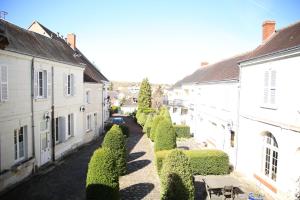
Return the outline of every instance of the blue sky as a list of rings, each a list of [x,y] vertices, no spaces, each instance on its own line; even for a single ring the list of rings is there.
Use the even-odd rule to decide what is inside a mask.
[[[155,83],[173,83],[199,68],[202,61],[214,62],[252,49],[261,43],[261,25],[264,20],[271,19],[276,21],[276,28],[282,28],[300,20],[300,1],[294,0],[206,0],[111,0],[98,0],[58,1],[54,0],[48,1],[38,1],[28,0],[24,1],[10,0],[0,0],[0,10],[8,11],[7,20],[26,29],[35,19],[53,31],[65,35],[73,31],[77,36],[77,46],[110,80],[141,81],[145,76]]]

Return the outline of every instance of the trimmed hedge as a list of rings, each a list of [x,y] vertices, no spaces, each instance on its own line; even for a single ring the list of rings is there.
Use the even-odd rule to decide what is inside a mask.
[[[129,127],[126,125],[122,124],[118,126],[120,127],[123,134],[125,136],[128,138],[129,136],[130,131],[129,133]]]
[[[147,115],[144,113],[140,113],[138,116],[137,120],[139,124],[143,127],[144,126],[147,119]]]
[[[155,139],[156,129],[160,121],[162,121],[164,118],[162,116],[158,115],[156,115],[153,120],[152,125],[150,132],[150,137],[151,141],[154,141]]]
[[[147,118],[146,122],[143,128],[143,132],[147,134],[148,137],[150,137],[150,132],[153,121],[153,114],[149,114]]]
[[[110,149],[100,148],[94,152],[88,165],[88,169],[86,183],[86,200],[97,200],[104,199],[119,200],[119,176],[116,170],[115,171],[116,165],[115,160],[111,156],[112,153]]]
[[[176,134],[176,137],[181,138],[190,138],[191,136],[190,131],[190,127],[185,125],[175,125],[173,126]]]
[[[166,158],[163,165],[162,172],[160,177],[161,181],[161,200],[195,200],[195,190],[193,176],[189,160],[187,156],[180,150],[175,149],[171,151]]]
[[[113,154],[112,155],[116,161],[117,170],[120,176],[126,174],[126,155],[127,155],[125,143],[125,139],[121,129],[118,125],[114,125],[107,133],[104,138],[102,145],[104,148],[108,148],[112,150]]]
[[[167,119],[163,119],[163,120],[159,122],[157,128],[156,127],[155,140],[154,149],[155,151],[168,150],[176,148],[176,137],[174,129],[171,123]]]
[[[172,121],[169,111],[167,107],[162,107],[160,111],[160,114],[159,115],[170,121],[171,124],[172,122]]]
[[[194,175],[219,175],[228,174],[229,172],[229,159],[228,155],[224,152],[220,150],[185,150],[184,153],[189,157],[192,169]],[[165,157],[171,152],[169,151],[158,151],[160,152],[156,152],[156,158],[155,156],[156,161],[156,165],[158,172],[159,173],[160,173]]]

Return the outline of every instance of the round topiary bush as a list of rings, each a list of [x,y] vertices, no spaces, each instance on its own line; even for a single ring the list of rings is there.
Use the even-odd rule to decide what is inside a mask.
[[[126,158],[127,152],[126,154],[125,138],[122,132],[122,131],[118,125],[114,125],[107,133],[102,144],[103,147],[106,148],[110,148],[113,153],[113,155],[112,155],[116,161],[117,169],[117,170],[120,176],[126,174]]]
[[[144,127],[143,128],[143,132],[147,134],[148,138],[150,136],[150,132],[153,120],[153,114],[149,114],[145,123]]]
[[[155,142],[154,147],[155,151],[168,150],[176,148],[176,134],[172,124],[171,124],[169,120],[165,119],[158,123],[158,125],[156,129],[155,138]]]
[[[116,161],[111,157],[112,153],[110,149],[100,148],[94,152],[88,165],[88,169],[86,183],[86,200],[97,200],[104,199],[119,200],[119,176],[117,171],[115,170],[116,166]]]
[[[160,121],[164,119],[162,116],[158,115],[156,115],[153,119],[153,120],[150,132],[150,137],[151,141],[155,142],[154,141],[155,139],[156,129]]]
[[[195,200],[195,193],[194,182],[191,168],[188,157],[180,150],[172,150],[167,156],[163,164],[163,168],[162,169],[160,178],[161,182],[161,200]]]

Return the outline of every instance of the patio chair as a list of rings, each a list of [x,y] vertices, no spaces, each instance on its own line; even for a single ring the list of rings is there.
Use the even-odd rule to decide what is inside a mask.
[[[228,198],[233,200],[234,198],[234,187],[232,186],[224,186],[223,191],[224,200]]]

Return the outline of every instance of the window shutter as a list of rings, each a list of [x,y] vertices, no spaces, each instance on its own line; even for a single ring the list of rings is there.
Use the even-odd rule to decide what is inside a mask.
[[[46,98],[47,98],[47,87],[48,79],[48,75],[46,70],[44,70],[43,73],[43,79],[44,77],[43,82],[43,97]]]
[[[276,94],[276,72],[277,71],[273,70],[271,72],[271,80],[270,95],[270,102],[271,104],[275,104]]]
[[[67,95],[68,85],[68,75],[66,74],[64,74],[63,79],[63,92],[65,96]]]
[[[47,97],[51,97],[52,89],[52,75],[51,70],[49,71],[47,71]]]
[[[75,78],[74,74],[71,74],[71,92],[72,96],[75,96],[76,89],[75,88]]]
[[[7,66],[1,66],[1,71],[0,76],[1,74],[1,78],[0,81],[1,79],[0,86],[1,86],[0,93],[0,100],[3,101],[8,101],[8,70]]]
[[[267,104],[269,101],[269,71],[265,71],[264,76],[264,104]]]
[[[60,142],[64,142],[66,140],[67,128],[66,129],[67,125],[66,122],[66,118],[64,117],[59,117],[59,138]]]
[[[38,94],[38,72],[36,71],[34,71],[34,98],[37,98]]]

